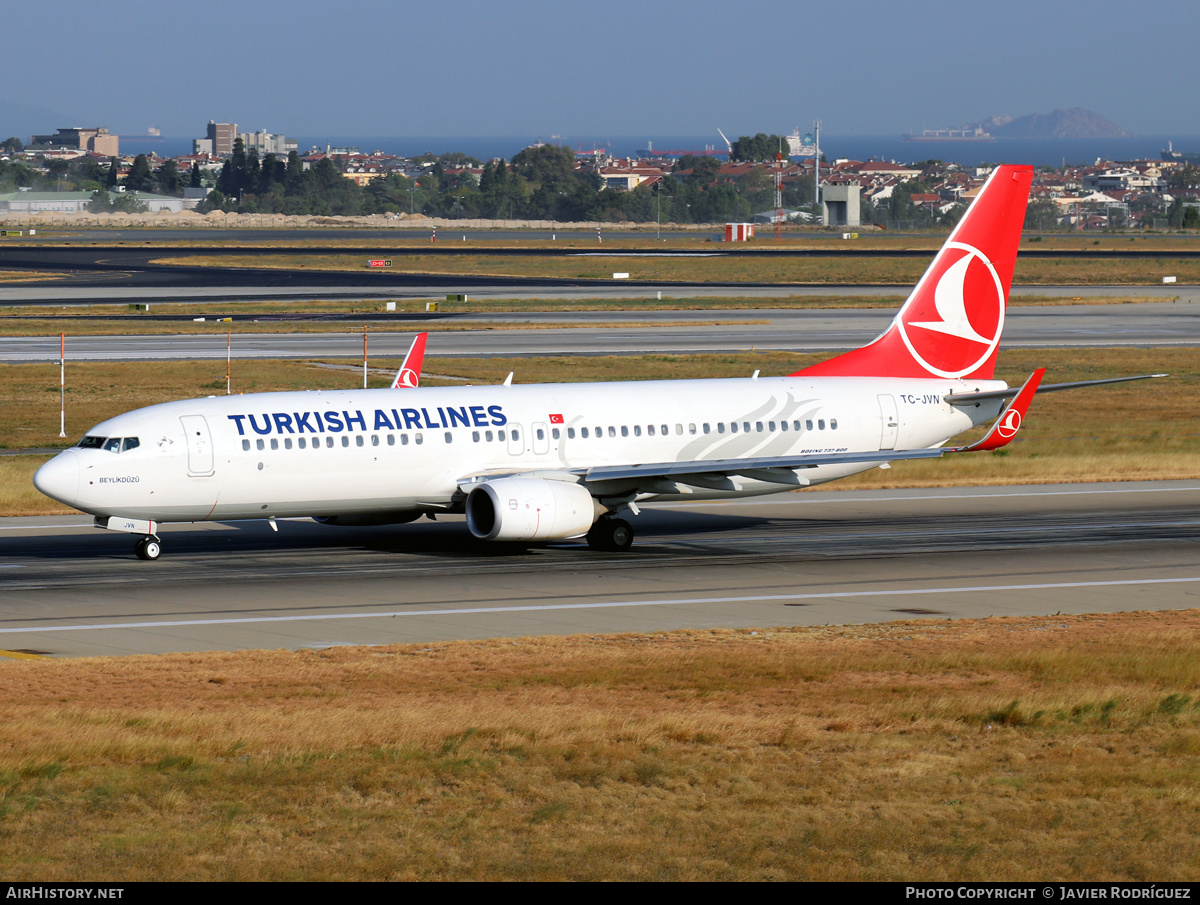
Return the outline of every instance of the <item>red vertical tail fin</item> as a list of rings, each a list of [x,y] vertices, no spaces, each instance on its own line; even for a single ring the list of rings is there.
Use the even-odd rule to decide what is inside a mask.
[[[798,372],[795,376],[882,376],[905,377],[992,378],[1032,177],[1032,167],[1007,165],[996,168],[897,314],[887,331],[868,345]]]
[[[420,332],[414,339],[409,351],[404,360],[391,385],[392,389],[418,387],[422,369],[424,352],[428,336],[428,332]]]

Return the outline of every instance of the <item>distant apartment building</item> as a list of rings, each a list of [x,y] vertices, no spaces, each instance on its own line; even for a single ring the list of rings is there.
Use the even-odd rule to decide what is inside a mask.
[[[237,136],[237,123],[220,123],[210,120],[207,126],[206,138],[193,140],[193,155],[206,154],[216,156],[227,156],[232,154],[235,140]]]
[[[1158,169],[1143,173],[1131,167],[1114,168],[1086,175],[1082,181],[1087,190],[1102,192],[1124,190],[1156,190],[1163,181],[1160,177]]]
[[[59,128],[54,135],[32,135],[31,146],[49,148],[64,148],[95,153],[106,156],[119,156],[119,136],[102,127],[86,128],[73,127],[69,128]]]
[[[297,141],[280,134],[274,134],[262,130],[252,133],[241,133],[237,136],[242,140],[244,151],[255,150],[260,158],[271,152],[279,157],[285,157],[292,151],[298,151]]]

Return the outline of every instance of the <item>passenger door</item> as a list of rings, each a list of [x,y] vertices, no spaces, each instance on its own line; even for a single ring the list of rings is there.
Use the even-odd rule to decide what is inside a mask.
[[[214,474],[214,457],[210,432],[205,417],[198,415],[187,415],[180,418],[187,441],[188,457],[188,475],[193,476],[207,476]]]
[[[895,449],[899,428],[897,404],[894,396],[889,394],[882,394],[877,396],[880,409],[882,426],[879,450]]]

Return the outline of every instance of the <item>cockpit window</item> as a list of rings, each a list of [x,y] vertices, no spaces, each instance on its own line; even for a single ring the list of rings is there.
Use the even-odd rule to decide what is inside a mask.
[[[95,436],[86,436],[77,444],[77,448],[90,449],[101,449],[115,453],[127,451],[138,448],[140,444],[139,438],[135,437],[119,438],[107,438]]]

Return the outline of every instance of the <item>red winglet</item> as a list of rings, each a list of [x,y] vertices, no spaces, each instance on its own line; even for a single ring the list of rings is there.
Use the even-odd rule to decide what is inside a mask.
[[[401,367],[392,383],[391,388],[416,388],[419,384],[428,332],[422,332],[416,336],[403,362]]]
[[[957,452],[992,450],[1005,446],[1014,438],[1020,427],[1043,377],[1045,373],[1045,368],[1039,368],[1032,373],[1015,397],[1010,401],[985,437],[971,445],[951,450]]]

